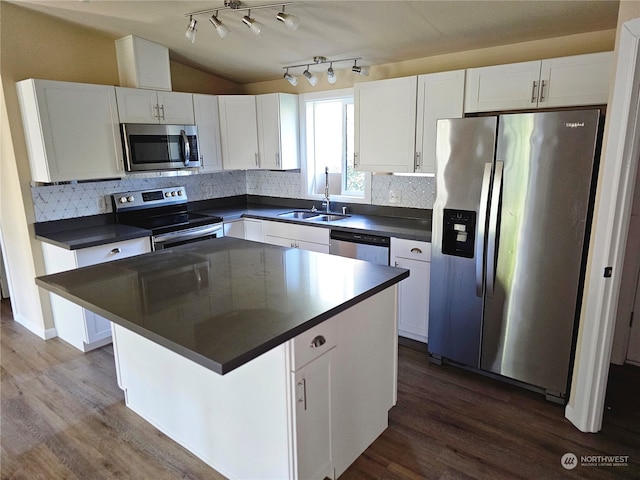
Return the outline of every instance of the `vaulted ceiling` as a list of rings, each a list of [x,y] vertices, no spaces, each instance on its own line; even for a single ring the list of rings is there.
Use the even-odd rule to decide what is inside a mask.
[[[250,15],[264,25],[260,36],[254,35],[240,20],[247,13],[224,8],[224,0],[199,1],[116,1],[90,0],[58,1],[24,0],[11,2],[67,21],[104,32],[116,38],[133,34],[167,46],[174,60],[240,83],[248,83],[276,79],[283,75],[283,66],[310,62],[317,55],[333,59],[352,57],[363,57],[358,63],[364,65],[377,65],[460,51],[616,28],[619,1],[552,0],[544,1],[430,1],[382,1],[296,0],[286,7],[286,12],[298,16],[301,22],[298,30],[292,31],[274,17],[282,8],[255,8]],[[194,16],[198,21],[195,44],[186,40],[185,32],[189,19],[186,13],[219,8],[218,17],[230,30],[225,39],[218,36],[208,19],[211,13]],[[273,3],[268,1],[243,1],[242,6],[253,7]]]

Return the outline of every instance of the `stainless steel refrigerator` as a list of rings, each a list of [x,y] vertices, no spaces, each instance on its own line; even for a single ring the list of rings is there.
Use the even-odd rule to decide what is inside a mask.
[[[599,143],[601,111],[586,110],[509,114],[437,121],[436,199],[433,210],[432,252],[428,349],[434,361],[446,360],[503,376],[546,391],[547,397],[561,402],[565,399],[570,368],[575,328],[582,288],[592,204],[592,185]]]

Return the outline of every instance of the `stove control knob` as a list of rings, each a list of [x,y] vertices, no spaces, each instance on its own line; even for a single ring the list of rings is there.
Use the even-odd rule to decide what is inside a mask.
[[[171,194],[171,196],[176,196],[176,191],[172,191]]]
[[[183,194],[183,193],[180,189],[178,192],[177,190],[177,195],[180,196],[184,195]]]
[[[166,193],[165,191],[165,197],[170,197],[171,195],[171,193],[167,191]]]
[[[132,196],[128,196],[127,199],[128,202],[132,202],[136,199]]]
[[[127,198],[125,197],[120,197],[119,200],[120,203],[125,203],[127,202]]]

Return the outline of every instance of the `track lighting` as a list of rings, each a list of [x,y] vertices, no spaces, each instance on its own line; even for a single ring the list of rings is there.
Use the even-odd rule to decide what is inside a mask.
[[[282,12],[279,12],[276,16],[277,20],[284,23],[288,28],[295,31],[298,27],[300,23],[300,19],[297,16],[285,13],[285,4],[282,7]]]
[[[297,86],[298,82],[298,78],[288,73],[288,68],[285,74],[284,73],[284,78],[293,86]]]
[[[312,86],[316,86],[318,82],[318,77],[313,74],[309,71],[309,67],[307,64],[307,68],[303,73],[303,74],[307,79],[310,85]]]
[[[185,32],[185,37],[192,43],[196,42],[195,41],[197,20],[192,17],[190,17],[189,25],[188,26]]]
[[[360,57],[345,58],[334,60],[330,60],[323,56],[313,56],[313,64],[317,65],[322,64],[329,64],[329,68],[327,70],[327,82],[330,84],[335,84],[337,80],[337,75],[333,68],[333,63],[344,62],[355,62],[352,68],[352,72],[362,75],[369,75],[369,66],[358,66],[356,62],[362,58]],[[305,64],[290,65],[282,67],[287,70],[284,76],[293,86],[297,85],[297,78],[294,84],[289,77],[296,78],[289,74],[289,69],[294,68],[305,67],[303,74],[312,86],[316,86],[318,82],[318,77],[312,74],[309,70],[310,63],[303,63]]]
[[[367,76],[369,75],[369,67],[367,66],[358,66],[357,63],[357,59],[354,60],[354,65],[352,68],[352,72],[353,72],[360,75]]]
[[[229,30],[225,24],[218,18],[219,11],[229,10],[238,12],[243,11],[248,12],[241,19],[244,24],[256,35],[260,34],[264,25],[251,16],[251,10],[270,8],[282,8],[282,11],[277,13],[276,19],[287,27],[292,30],[296,30],[300,23],[300,19],[295,15],[285,13],[285,7],[289,5],[293,5],[293,2],[282,2],[269,4],[245,6],[240,0],[224,0],[223,6],[217,8],[197,11],[184,14],[189,17],[189,25],[185,34],[186,38],[193,44],[195,39],[197,21],[193,16],[207,14],[212,14],[209,19],[219,36],[223,38],[228,34]]]
[[[217,18],[218,12],[217,10],[209,19],[209,20],[214,27],[220,38],[224,38],[228,33],[228,28]]]
[[[335,84],[337,79],[331,63],[329,68],[327,71],[327,79],[328,83],[333,84]]]
[[[250,17],[251,11],[252,10],[249,10],[247,15],[246,15],[242,18],[242,22],[249,27],[252,32],[256,35],[259,35],[261,32],[262,24],[254,19]]]

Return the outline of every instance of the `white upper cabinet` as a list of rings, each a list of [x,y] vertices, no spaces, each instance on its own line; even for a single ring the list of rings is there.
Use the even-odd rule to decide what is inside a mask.
[[[162,124],[191,125],[195,124],[193,101],[193,94],[189,93],[160,91],[120,87],[116,87],[116,92],[119,118],[121,123]]]
[[[114,86],[106,86],[43,80],[28,79],[16,83],[33,181],[50,182],[124,177],[123,154]]]
[[[259,162],[260,168],[275,170],[284,170],[300,168],[298,145],[298,98],[296,94],[274,93],[256,96],[258,134],[259,144]]]
[[[610,81],[612,74],[613,52],[604,52],[535,61],[468,69],[467,74],[465,98],[465,112],[469,113],[473,112],[592,105],[607,104]]]
[[[358,83],[354,87],[355,126],[354,141],[354,164],[356,169],[361,171],[388,172],[412,172],[415,149],[415,132],[417,76]]]
[[[414,172],[421,173],[435,173],[436,137],[436,128],[438,119],[463,117],[465,76],[465,70],[458,70],[418,76],[417,112],[416,121],[416,144],[415,151]]]
[[[195,123],[198,128],[198,146],[201,166],[199,171],[202,173],[213,172],[222,170],[222,157],[220,141],[220,134],[218,97],[213,95],[193,94],[193,102],[195,119]]]
[[[167,47],[133,35],[129,35],[115,41],[120,86],[127,87],[171,91],[171,82],[169,52]]]
[[[259,169],[259,155],[256,101],[254,95],[224,95],[218,97],[223,165],[225,170],[244,169]]]
[[[436,123],[439,118],[461,118],[463,114],[465,71],[459,70],[409,77],[356,84],[355,89],[355,157],[354,162],[357,170],[366,171],[418,173],[435,173],[435,145]]]

